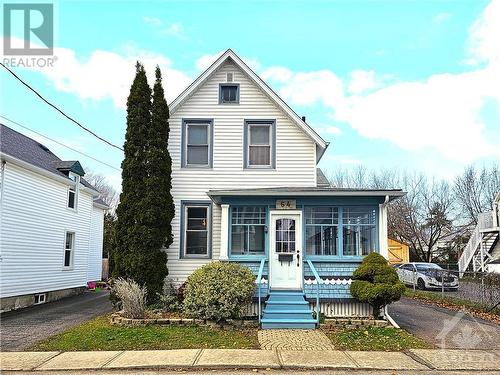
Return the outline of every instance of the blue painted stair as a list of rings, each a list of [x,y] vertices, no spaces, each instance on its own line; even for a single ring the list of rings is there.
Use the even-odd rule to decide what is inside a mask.
[[[266,303],[261,322],[262,329],[314,329],[316,326],[316,321],[313,317],[308,303],[305,299],[304,295],[302,291],[284,290],[278,291],[270,291],[269,297]]]

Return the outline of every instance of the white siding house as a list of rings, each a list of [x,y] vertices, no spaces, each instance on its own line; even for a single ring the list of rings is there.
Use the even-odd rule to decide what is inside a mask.
[[[26,306],[40,302],[53,300],[77,292],[86,286],[87,282],[100,280],[103,236],[103,213],[107,207],[102,200],[98,199],[99,193],[83,179],[83,170],[77,161],[63,162],[41,144],[3,125],[0,125],[2,180],[0,202],[0,295],[3,311]]]
[[[290,292],[290,298],[305,298],[313,304],[319,302],[331,316],[369,314],[369,309],[353,300],[349,292],[350,277],[365,255],[374,251],[387,257],[386,203],[404,194],[399,190],[361,190],[337,189],[330,186],[317,166],[328,145],[303,118],[299,116],[231,50],[227,50],[178,97],[171,104],[169,151],[172,157],[172,192],[177,213],[173,222],[174,243],[167,249],[169,277],[174,284],[182,284],[195,269],[209,262],[217,260],[241,263],[255,272],[262,298],[273,298],[273,292]],[[296,322],[278,321],[264,311],[263,327],[311,327],[311,317]],[[314,286],[321,283],[320,293]]]

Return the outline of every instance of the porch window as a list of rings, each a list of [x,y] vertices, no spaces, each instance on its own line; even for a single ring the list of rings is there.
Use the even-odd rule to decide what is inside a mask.
[[[210,224],[210,204],[206,204],[202,203],[198,204],[183,203],[183,226],[184,230],[183,235],[183,257],[188,258],[205,258],[209,256]]]
[[[305,209],[306,252],[308,255],[338,255],[338,244],[337,240],[338,236],[338,224],[339,216],[337,207],[309,207]]]
[[[236,206],[232,208],[231,215],[231,255],[241,255],[264,254],[265,250],[266,215],[266,207],[260,206]]]
[[[371,207],[343,207],[343,254],[349,256],[363,256],[375,251],[377,247],[376,214],[376,209]]]

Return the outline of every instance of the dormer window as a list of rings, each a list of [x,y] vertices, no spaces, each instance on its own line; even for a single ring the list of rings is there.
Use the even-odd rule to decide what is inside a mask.
[[[74,183],[74,185],[69,186],[68,193],[67,207],[71,209],[72,209],[76,210],[77,206],[78,194],[78,189],[80,180],[80,176],[71,172],[70,171],[68,176]]]
[[[239,102],[239,84],[229,84],[223,83],[225,84],[220,84],[219,89],[219,104],[238,104]]]

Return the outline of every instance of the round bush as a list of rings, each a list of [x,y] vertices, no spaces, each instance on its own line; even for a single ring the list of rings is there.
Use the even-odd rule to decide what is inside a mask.
[[[247,268],[235,263],[217,262],[213,262],[203,266],[192,273],[188,278],[184,294],[184,311],[189,316],[197,318],[217,321],[217,322],[229,319],[239,318],[242,310],[251,302],[255,287],[255,275]]]
[[[353,273],[353,281],[350,288],[351,295],[362,302],[369,303],[373,308],[373,314],[375,318],[378,318],[381,308],[390,303],[400,299],[405,290],[404,284],[400,282],[396,270],[387,264],[387,260],[379,254],[372,253],[365,257],[362,263]]]

